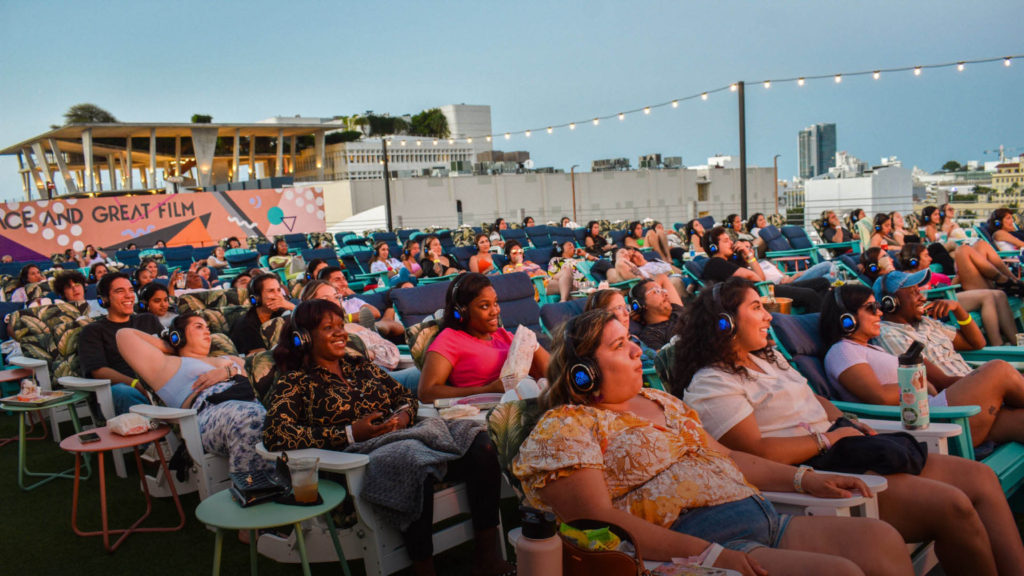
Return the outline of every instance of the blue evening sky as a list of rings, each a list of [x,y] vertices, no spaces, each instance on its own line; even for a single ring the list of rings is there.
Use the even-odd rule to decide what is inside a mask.
[[[212,114],[215,122],[252,122],[276,115],[330,116],[370,111],[404,114],[447,103],[490,104],[494,133],[539,128],[531,138],[495,139],[496,149],[530,151],[537,165],[588,170],[592,159],[625,156],[636,166],[639,154],[681,155],[686,165],[704,164],[709,155],[738,152],[736,96],[728,91],[642,115],[590,125],[589,118],[679,98],[747,80],[747,152],[750,165],[770,166],[779,153],[779,177],[791,178],[797,170],[797,131],[815,122],[836,122],[838,147],[872,164],[889,155],[933,172],[947,160],[995,159],[982,151],[1004,145],[1024,151],[1024,57],[1008,68],[999,63],[969,66],[963,73],[951,69],[850,78],[837,85],[830,79],[761,87],[761,80],[1024,54],[1024,3],[1012,0],[998,2],[898,1],[534,2],[330,2],[326,1],[162,2],[107,0],[101,2],[13,1],[0,1],[0,148],[46,131],[73,103],[94,102],[125,122],[186,122],[193,113]],[[0,199],[22,197],[16,157],[0,157]],[[577,130],[545,134],[544,126],[580,120]]]

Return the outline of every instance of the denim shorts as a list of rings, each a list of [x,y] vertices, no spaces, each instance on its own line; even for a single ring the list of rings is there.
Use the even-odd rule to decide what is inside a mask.
[[[777,548],[791,518],[789,515],[777,513],[772,505],[758,494],[744,499],[714,506],[684,511],[671,526],[671,530],[704,539],[721,545],[726,548],[748,553],[759,547]]]

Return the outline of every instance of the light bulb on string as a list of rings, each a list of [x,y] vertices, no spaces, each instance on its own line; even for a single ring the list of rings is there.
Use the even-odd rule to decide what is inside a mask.
[[[433,140],[433,145],[436,146],[438,145],[438,140],[436,139]]]
[[[1005,67],[1010,67],[1011,65],[1011,59],[1010,57],[1006,57],[1005,59],[1004,57],[1003,63]]]
[[[736,92],[738,89],[738,84],[734,83],[730,85],[730,91]]]
[[[645,115],[649,115],[651,112],[651,108],[648,106],[643,109],[643,111]]]
[[[624,120],[625,116],[625,114],[620,112],[618,115],[618,119],[621,121]]]
[[[473,138],[472,137],[468,137],[470,138],[467,138],[467,143],[471,143],[470,144],[473,142]]]
[[[671,104],[673,108],[678,108],[679,103],[678,100],[673,100]]]
[[[506,140],[509,140],[511,136],[509,132],[506,132],[504,136]]]
[[[880,77],[880,72],[881,71],[877,70],[873,72],[873,79],[878,80]]]
[[[547,129],[547,133],[551,134],[552,132],[553,134],[553,127],[549,126]]]
[[[801,77],[797,79],[797,82],[798,86],[804,86],[805,82],[805,78]]]
[[[957,71],[962,72],[965,68],[965,63],[963,62],[959,62],[957,65]]]
[[[401,146],[406,146],[406,140],[401,140],[400,142]]]
[[[918,66],[914,68],[913,73],[916,76],[920,76],[922,72],[922,68],[919,66]]]
[[[421,140],[417,140],[416,143],[417,146],[422,146],[422,142]]]
[[[492,141],[492,137],[493,136],[489,135],[485,137],[487,142],[491,142]]]
[[[592,121],[595,126],[599,125],[599,120],[598,118],[594,118],[593,121]]]
[[[525,136],[528,137],[532,136],[531,135],[531,131],[530,130],[526,130],[525,132]]]
[[[576,125],[574,122],[569,124],[569,129],[571,130],[575,130]]]
[[[765,89],[769,89],[771,86],[771,81],[769,80],[767,80],[763,82],[763,85]]]
[[[701,94],[701,98],[704,102],[705,101],[708,99],[708,94],[709,93],[705,92]],[[677,106],[676,102],[675,104],[674,102],[674,106]]]
[[[449,145],[453,145],[455,143],[454,139],[449,139],[448,141]]]
[[[840,74],[836,74],[834,77],[834,81],[837,85],[838,84],[842,82],[842,75]]]

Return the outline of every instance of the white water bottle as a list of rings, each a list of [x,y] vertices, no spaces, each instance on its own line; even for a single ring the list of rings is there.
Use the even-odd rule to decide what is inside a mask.
[[[930,422],[929,401],[925,368],[922,359],[922,354],[924,346],[921,342],[914,341],[903,355],[899,355],[898,379],[900,394],[901,421],[904,428],[913,430],[927,428]]]

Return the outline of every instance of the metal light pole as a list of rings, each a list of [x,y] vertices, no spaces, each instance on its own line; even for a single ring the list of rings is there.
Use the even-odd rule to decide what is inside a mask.
[[[578,223],[576,208],[575,182],[575,169],[579,165],[573,165],[570,170],[571,172],[572,203],[573,205],[573,221]]]
[[[387,140],[382,137],[382,145],[383,165],[384,175],[385,197],[385,206],[387,231],[390,232],[393,230],[392,221],[392,214],[390,188],[390,177],[388,163]]]
[[[747,183],[746,164],[745,135],[745,112],[744,81],[737,82],[738,104],[739,144],[740,182],[740,188],[741,202],[740,213],[747,217],[748,213]]]
[[[778,214],[778,188],[777,165],[777,160],[782,154],[776,154],[773,159],[773,166],[774,184],[775,196],[774,194],[775,202],[775,214]]]

